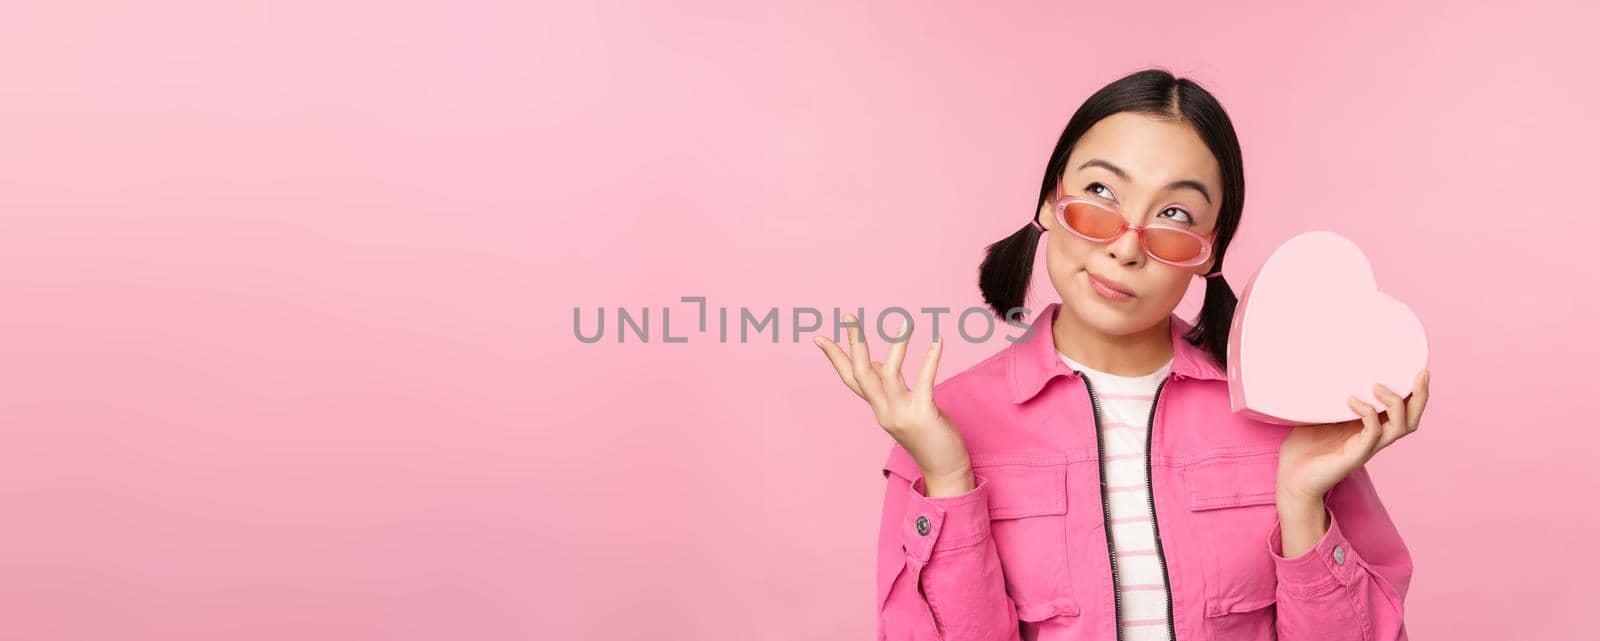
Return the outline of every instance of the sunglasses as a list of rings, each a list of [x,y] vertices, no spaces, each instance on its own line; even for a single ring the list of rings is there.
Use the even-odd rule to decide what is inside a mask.
[[[1055,210],[1056,221],[1065,229],[1080,238],[1099,243],[1106,243],[1118,239],[1130,228],[1138,234],[1145,253],[1157,261],[1178,267],[1191,267],[1204,263],[1211,254],[1215,232],[1210,238],[1177,226],[1156,224],[1143,226],[1129,224],[1118,211],[1100,202],[1076,197],[1064,197],[1058,194]]]

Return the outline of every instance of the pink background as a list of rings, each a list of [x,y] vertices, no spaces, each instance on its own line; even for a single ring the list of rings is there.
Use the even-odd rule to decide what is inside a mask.
[[[1049,150],[1070,114],[1094,89],[1131,70],[1158,65],[1198,80],[1223,100],[1241,133],[1249,183],[1245,222],[1225,269],[1238,287],[1276,244],[1305,229],[1329,229],[1356,239],[1373,259],[1382,286],[1410,303],[1430,329],[1434,395],[1421,431],[1375,458],[1370,468],[1416,559],[1407,621],[1415,639],[1576,638],[1596,596],[1595,420],[1578,406],[1595,395],[1594,278],[1596,98],[1593,3],[1354,3],[1294,9],[1263,1],[1225,10],[1188,3],[1054,3],[991,9],[904,2],[755,8],[742,3],[586,3],[528,8],[519,3],[82,3],[8,3],[0,12],[0,610],[3,639],[865,639],[873,635],[872,560],[887,438],[807,342],[724,344],[691,331],[689,295],[734,308],[974,305],[980,248],[1026,222]],[[673,307],[680,344],[576,341],[573,307]],[[952,342],[941,371],[946,377],[1004,346],[998,337],[986,345]]]

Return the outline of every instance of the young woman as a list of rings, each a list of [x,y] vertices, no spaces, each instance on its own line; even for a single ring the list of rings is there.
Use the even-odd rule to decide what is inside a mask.
[[[1355,421],[1291,428],[1245,419],[1231,412],[1225,375],[1227,334],[1237,299],[1219,274],[1223,256],[1240,223],[1244,192],[1241,152],[1228,115],[1207,90],[1160,69],[1124,76],[1091,96],[1068,122],[1046,167],[1037,210],[1024,228],[989,247],[979,275],[982,293],[993,311],[1008,318],[1023,304],[1038,240],[1045,235],[1048,273],[1061,302],[1047,305],[1020,340],[938,385],[933,384],[942,342],[935,341],[913,386],[900,373],[910,327],[893,341],[883,362],[873,361],[857,326],[850,329],[848,351],[822,337],[816,340],[847,387],[868,402],[878,422],[895,440],[884,468],[887,487],[880,533],[878,583],[879,639],[1006,640],[1381,640],[1404,639],[1403,602],[1412,573],[1411,557],[1363,466],[1375,453],[1417,429],[1427,397],[1427,371],[1419,372],[1408,397],[1375,385],[1379,409],[1350,396]],[[1193,278],[1205,277],[1204,307],[1192,325],[1172,313]]]

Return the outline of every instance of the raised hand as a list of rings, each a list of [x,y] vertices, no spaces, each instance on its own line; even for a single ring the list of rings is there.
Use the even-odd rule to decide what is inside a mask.
[[[1411,393],[1405,399],[1380,384],[1374,386],[1375,394],[1386,406],[1382,414],[1370,404],[1351,396],[1347,402],[1361,418],[1339,423],[1297,426],[1281,445],[1278,475],[1278,493],[1280,501],[1320,502],[1323,494],[1381,450],[1417,430],[1428,399],[1428,372],[1425,368],[1417,373]]]
[[[969,458],[957,428],[933,401],[933,388],[943,340],[935,340],[929,349],[914,387],[908,387],[901,372],[905,351],[911,335],[911,327],[903,323],[897,341],[891,341],[886,362],[870,361],[869,349],[860,327],[847,328],[849,353],[831,340],[818,335],[813,341],[825,354],[845,386],[869,404],[879,425],[912,456],[919,466],[925,479],[925,494],[930,497],[958,495],[973,488]],[[853,315],[845,315],[844,320],[851,323],[856,321]]]

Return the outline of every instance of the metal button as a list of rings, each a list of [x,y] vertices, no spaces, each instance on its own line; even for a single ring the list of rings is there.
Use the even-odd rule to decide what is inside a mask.
[[[931,528],[929,520],[924,516],[918,516],[915,522],[917,530],[920,536],[926,536],[929,532]]]
[[[1342,546],[1336,546],[1333,550],[1333,557],[1336,563],[1336,564],[1343,565],[1345,558],[1345,553]]]

